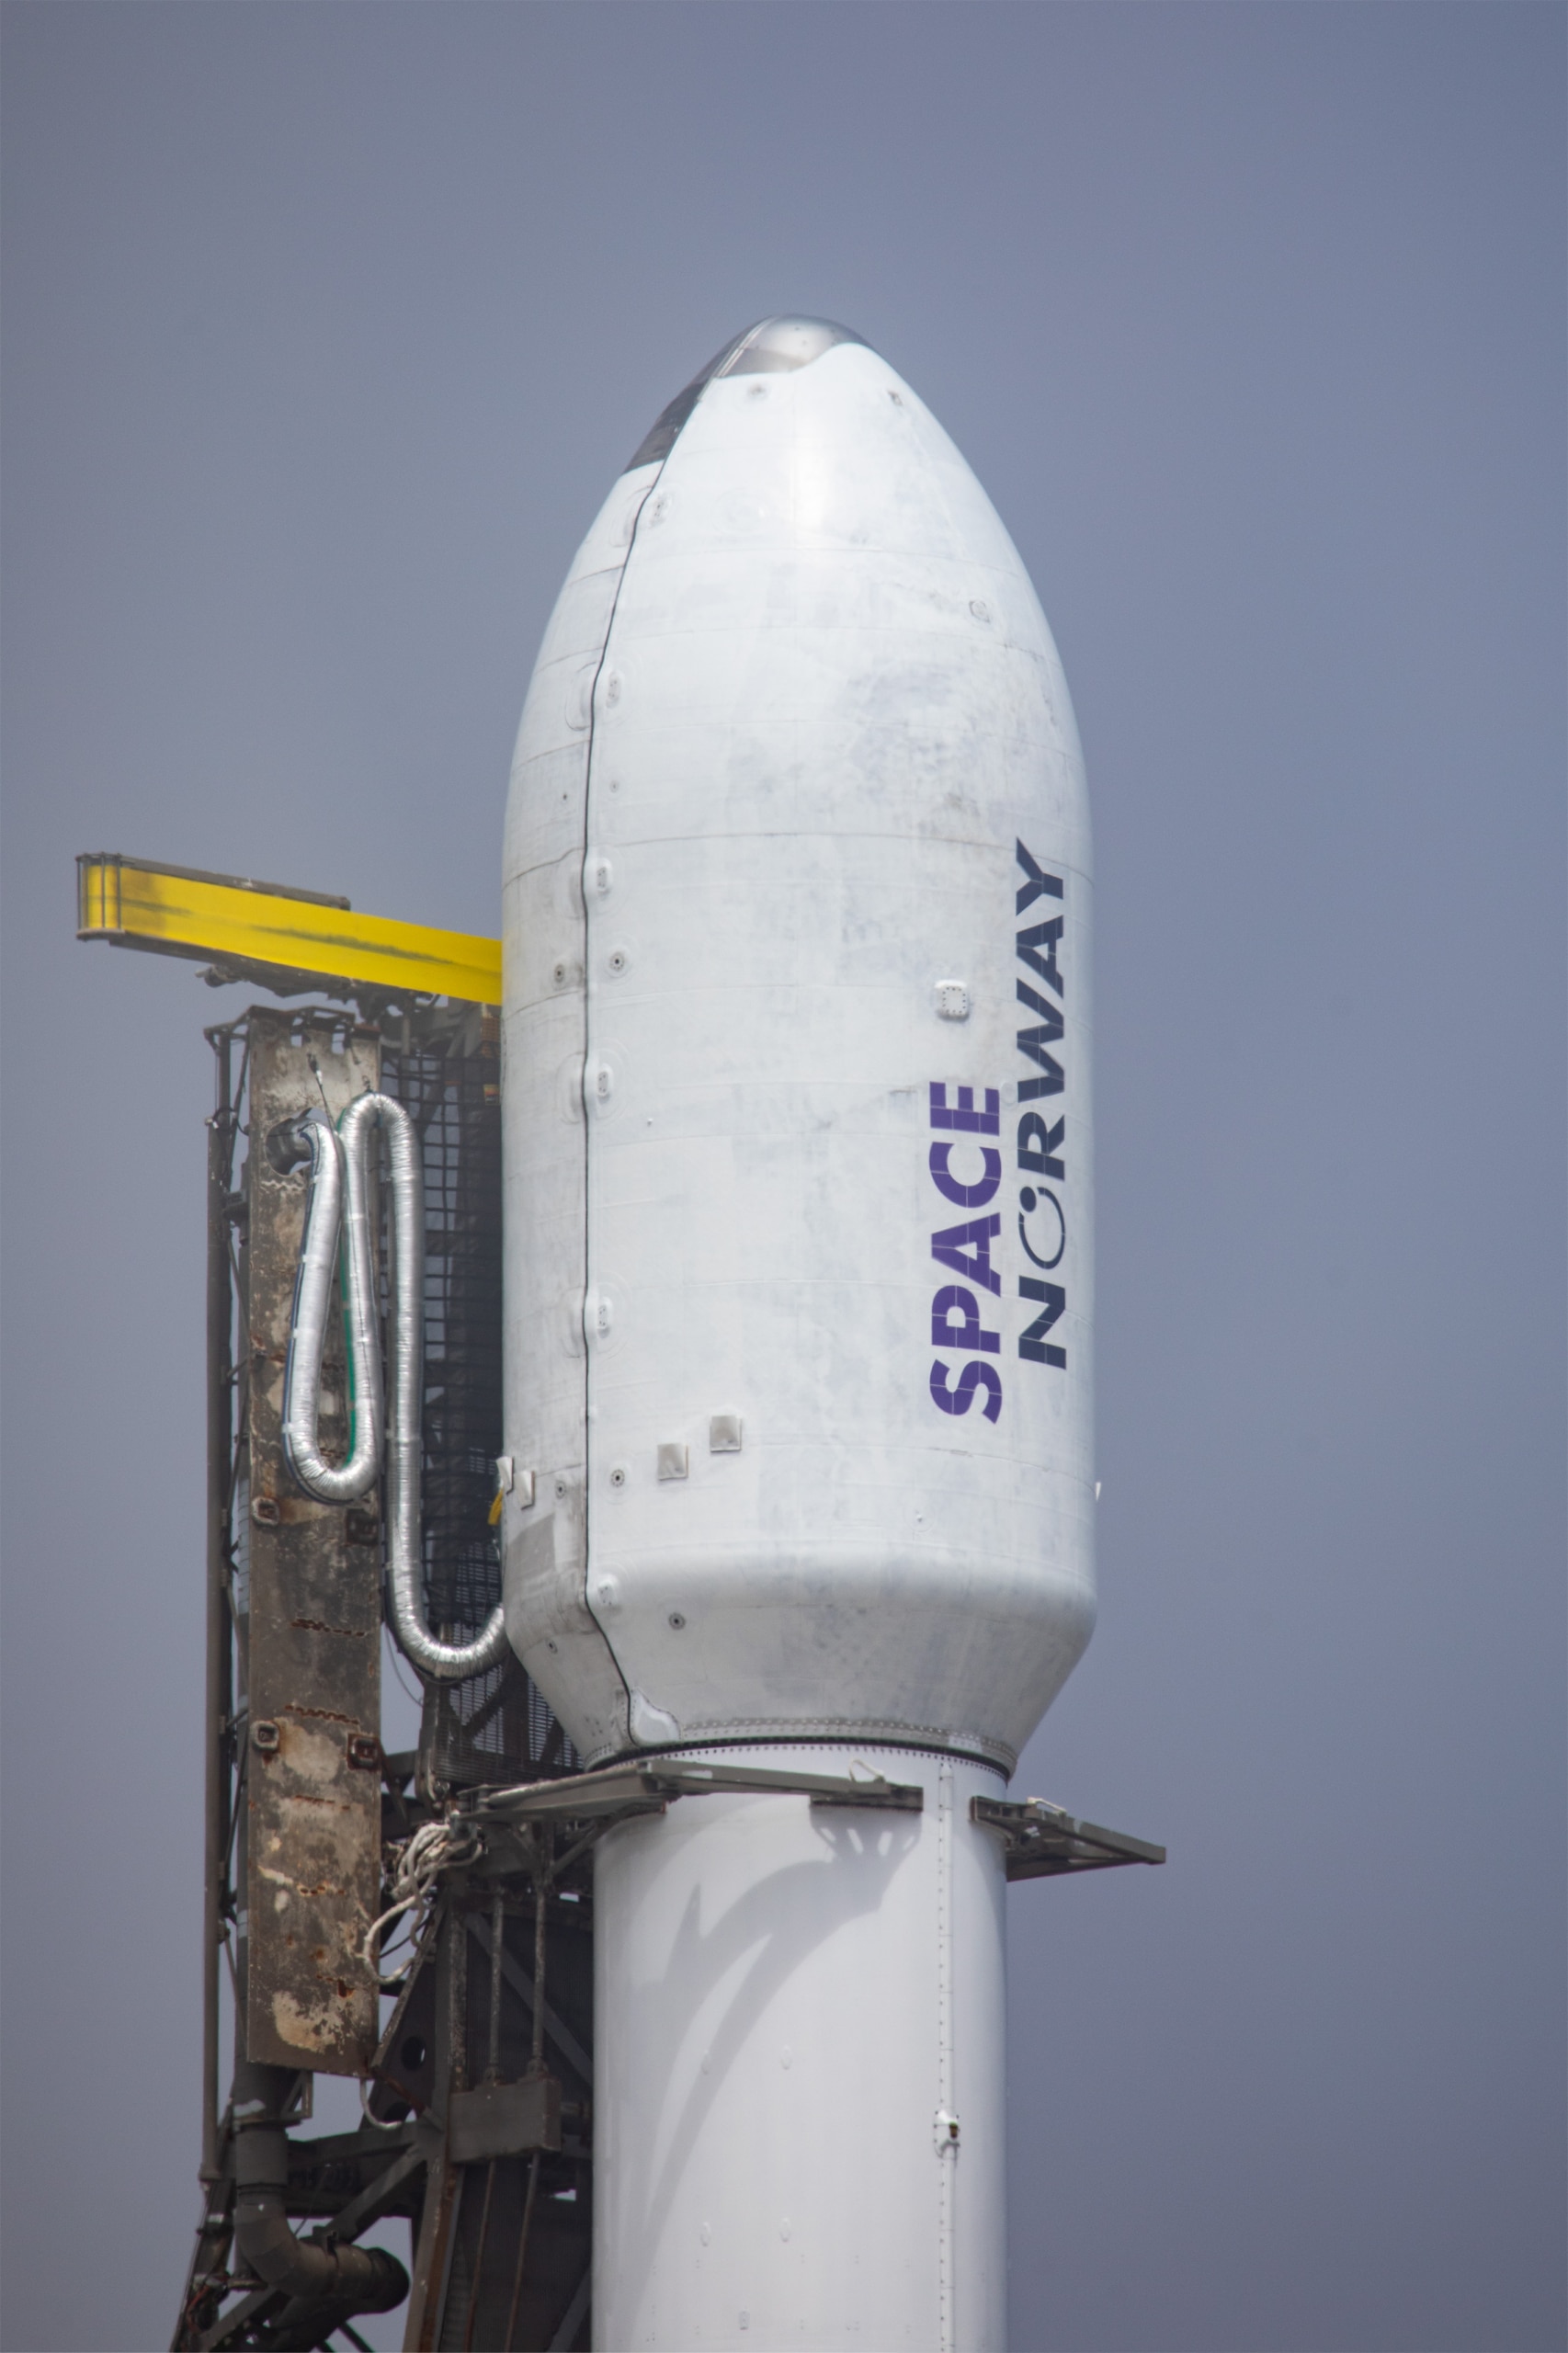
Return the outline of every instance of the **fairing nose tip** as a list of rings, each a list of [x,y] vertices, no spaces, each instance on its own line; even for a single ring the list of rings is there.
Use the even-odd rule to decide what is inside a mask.
[[[850,329],[829,320],[796,314],[782,314],[763,319],[729,342],[663,411],[627,466],[629,472],[665,458],[709,383],[724,376],[792,371],[809,365],[837,344],[865,345],[865,339]]]
[[[792,370],[810,364],[834,346],[844,343],[864,345],[865,339],[850,329],[828,320],[799,315],[783,315],[767,318],[746,331],[728,351],[713,372],[716,376]]]

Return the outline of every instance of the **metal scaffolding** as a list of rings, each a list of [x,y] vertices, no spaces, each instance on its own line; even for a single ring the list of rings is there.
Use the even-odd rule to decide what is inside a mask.
[[[379,1668],[384,1536],[375,1492],[346,1509],[311,1503],[288,1478],[278,1442],[279,1332],[288,1316],[303,1192],[282,1137],[298,1116],[373,1085],[403,1103],[417,1131],[425,1180],[424,1576],[426,1620],[447,1640],[467,1639],[500,1599],[500,1562],[491,1519],[501,1440],[500,1126],[496,1020],[481,1006],[414,1004],[413,1007],[258,1007],[208,1030],[217,1080],[208,1147],[206,1790],[203,1916],[202,2219],[174,2340],[176,2349],[360,2343],[353,2316],[408,2299],[408,2347],[585,2347],[591,2224],[592,1887],[588,1855],[564,1824],[537,1829],[528,1848],[457,1861],[412,1915],[414,1940],[393,1984],[363,1956],[364,1928],[393,1892],[398,1858],[467,1790],[573,1776],[578,1763],[560,1725],[516,1661],[454,1683],[426,1685],[417,1748],[388,1756],[380,1747]],[[323,2071],[360,2077],[367,2117],[361,2131],[308,2138],[312,2081]],[[339,1451],[347,1445],[347,1373],[335,1340],[323,1361],[323,1438]],[[410,2224],[410,2272],[359,2241],[394,2216]],[[225,2011],[233,2030],[233,2082],[222,2086]],[[325,1807],[336,1826],[326,1870],[318,1824]]]

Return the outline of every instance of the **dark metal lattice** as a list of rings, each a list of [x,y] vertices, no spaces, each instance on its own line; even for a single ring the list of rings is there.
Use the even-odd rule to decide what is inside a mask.
[[[425,1576],[427,1620],[448,1640],[468,1639],[481,1629],[502,1596],[499,1546],[489,1518],[495,1490],[495,1459],[502,1449],[502,1188],[498,1047],[486,1035],[472,1042],[461,1036],[385,1049],[382,1083],[410,1111],[422,1142],[426,1210],[424,1481]],[[575,1768],[577,1760],[557,1721],[517,1662],[512,1660],[483,1676],[427,1691],[422,1747],[425,1771],[432,1780],[469,1783]]]

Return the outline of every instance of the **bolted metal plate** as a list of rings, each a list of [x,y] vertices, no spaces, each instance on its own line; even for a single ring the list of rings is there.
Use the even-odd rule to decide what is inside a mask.
[[[452,2163],[477,2163],[540,2149],[558,2151],[562,2146],[561,2085],[554,2077],[539,2075],[510,2083],[486,2084],[451,2094],[449,2106],[448,2147]]]

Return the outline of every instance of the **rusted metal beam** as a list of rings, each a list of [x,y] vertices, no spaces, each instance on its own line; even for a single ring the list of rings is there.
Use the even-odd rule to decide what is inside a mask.
[[[245,2052],[251,2062],[352,2075],[368,2066],[379,2039],[377,1977],[361,1947],[379,1905],[381,1847],[380,1751],[381,1574],[375,1516],[311,1499],[293,1482],[280,1443],[282,1389],[306,1190],[304,1172],[269,1144],[312,1106],[335,1120],[355,1096],[380,1084],[380,1039],[341,1017],[251,1012],[247,1182],[248,1513]],[[335,1333],[324,1364],[323,1435],[329,1446],[346,1447],[348,1403],[341,1339]]]
[[[206,1650],[205,1654],[202,2103],[201,2179],[213,2181],[220,2168],[220,1978],[230,1803],[233,1688],[228,1541],[233,1420],[232,1300],[229,1199],[233,1146],[233,1031],[222,1028],[209,1033],[217,1063],[217,1101],[209,1125],[207,1225],[206,1436]]]

